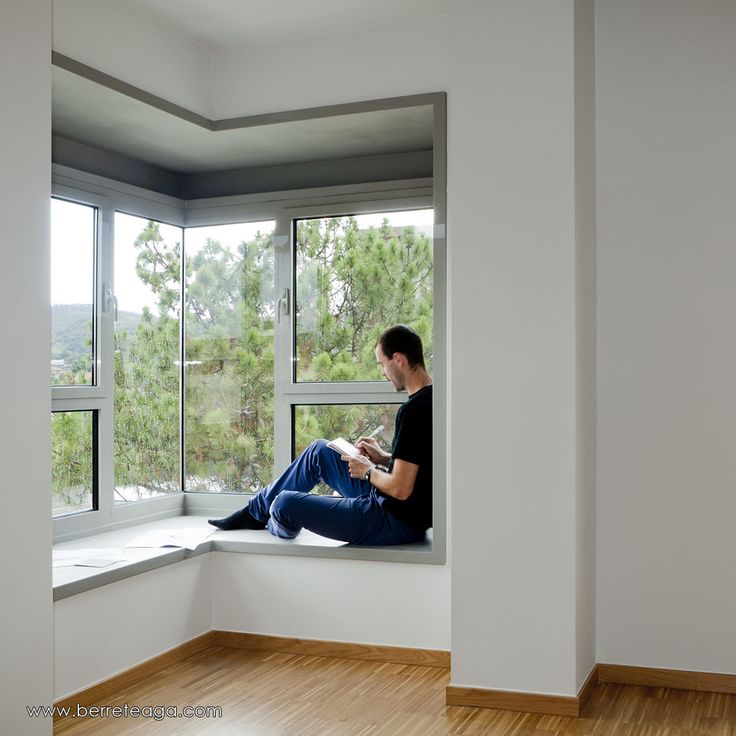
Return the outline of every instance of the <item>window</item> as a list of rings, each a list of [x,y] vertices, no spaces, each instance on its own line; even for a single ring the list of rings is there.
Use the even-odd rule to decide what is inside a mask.
[[[186,229],[186,285],[185,392],[184,396],[186,491],[237,492],[257,489],[270,482],[273,473],[274,365],[275,310],[273,221],[191,228]]]
[[[97,346],[98,342],[96,284],[98,209],[94,205],[54,197],[51,201],[51,290],[52,320],[50,380],[52,387],[51,433],[52,437],[52,512],[54,516],[65,516],[98,509],[98,449]]]
[[[52,511],[54,517],[98,508],[97,459],[97,411],[78,411],[52,412],[52,480],[53,498]]]
[[[90,184],[88,192],[57,185],[52,203],[52,392],[53,512],[63,536],[142,516],[181,511],[181,492],[243,494],[261,489],[315,438],[343,436],[352,441],[384,425],[377,439],[389,450],[399,406],[406,398],[383,379],[373,353],[376,339],[385,327],[398,322],[410,324],[423,336],[429,367],[433,361],[434,277],[433,210],[426,207],[398,209],[402,199],[376,200],[333,213],[324,206],[290,210],[288,198],[249,204],[242,222],[236,221],[237,203],[204,216],[172,207],[169,198],[138,198]]]
[[[114,327],[114,503],[123,504],[180,491],[180,396],[181,268],[182,228],[116,211],[114,249],[114,288],[116,303]]]
[[[51,378],[53,386],[70,385],[91,385],[95,383],[95,339],[94,327],[96,228],[97,213],[96,208],[65,200],[54,198],[51,203],[51,293],[52,315]]]
[[[432,364],[433,276],[433,209],[383,210],[336,216],[293,217],[292,225],[292,257],[295,292],[295,319],[287,342],[293,346],[292,366],[284,370],[289,379],[279,397],[291,422],[286,433],[291,452],[287,462],[316,438],[344,437],[352,441],[383,425],[378,441],[388,452],[394,432],[396,413],[406,397],[396,393],[391,384],[382,378],[374,353],[375,342],[384,329],[396,323],[410,324],[422,337],[429,370]],[[316,492],[330,492],[322,485]]]
[[[432,313],[432,240],[433,210],[374,213],[354,216],[302,219],[295,222],[296,294],[296,347],[295,380],[304,382],[380,380],[373,349],[382,329],[397,323],[409,324],[418,331],[431,359]]]

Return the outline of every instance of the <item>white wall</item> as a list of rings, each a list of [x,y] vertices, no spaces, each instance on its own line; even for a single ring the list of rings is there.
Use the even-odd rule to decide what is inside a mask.
[[[55,700],[64,697],[123,671],[211,630],[211,554],[200,556],[54,602],[55,666]]]
[[[0,357],[0,384],[4,389],[0,421],[0,458],[3,512],[0,524],[0,688],[0,731],[5,734],[51,734],[51,719],[29,719],[24,706],[49,705],[52,700],[52,650],[50,436],[49,336],[50,332],[49,281],[50,116],[50,71],[48,62],[51,33],[51,6],[49,0],[4,0],[0,5],[0,163],[0,308],[3,351]]]
[[[580,687],[596,663],[596,460],[597,448],[596,377],[596,181],[595,140],[595,71],[594,0],[575,0],[574,14],[575,52],[575,160],[576,176],[575,187],[576,209],[576,374],[577,401],[576,432],[577,457],[576,530],[576,628],[577,632],[576,683]]]
[[[590,268],[581,256],[590,246],[591,225],[575,211],[586,199],[576,192],[576,163],[590,180],[592,171],[575,145],[576,126],[589,126],[590,115],[575,114],[575,35],[573,2],[534,0],[462,0],[453,5],[451,52],[449,231],[452,381],[450,386],[453,538],[452,587],[452,679],[453,685],[571,695],[578,689],[584,661],[592,664],[592,612],[581,611],[575,596],[583,584],[582,601],[590,597],[591,573],[578,565],[581,544],[590,546],[579,518],[591,519],[591,508],[581,509],[578,488],[592,473],[580,470],[578,421],[590,417],[590,390],[578,387],[580,356],[585,344],[577,327],[576,288],[580,268]],[[588,407],[578,412],[578,402],[587,396]]]
[[[736,135],[736,5],[730,0],[599,0],[597,7],[599,324],[599,369],[598,660],[603,662],[736,673],[736,587],[733,583],[736,506],[735,491],[736,343],[733,338],[736,309]]]
[[[450,648],[449,595],[450,591],[449,566],[386,563],[225,553],[213,553],[213,629],[304,638],[447,650]]]
[[[447,90],[449,78],[449,24],[446,15],[433,18],[401,22],[383,26],[249,47],[237,46],[216,50],[213,54],[213,111],[215,119],[419,93]]]
[[[131,6],[112,0],[54,0],[53,37],[53,50],[151,93],[205,116],[211,116],[210,54],[208,49],[168,28]]]

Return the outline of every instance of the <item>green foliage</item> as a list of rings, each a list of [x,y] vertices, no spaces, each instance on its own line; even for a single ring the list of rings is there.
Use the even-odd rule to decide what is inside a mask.
[[[57,412],[52,414],[52,485],[54,514],[67,513],[90,505],[93,483],[92,458],[92,412]]]
[[[264,486],[273,476],[274,376],[274,254],[271,233],[261,233],[231,251],[213,239],[186,258],[185,357],[187,367],[184,406],[187,490],[242,492]],[[301,381],[380,380],[373,349],[380,331],[397,322],[409,323],[421,334],[431,366],[432,262],[431,240],[411,227],[393,228],[385,220],[381,227],[360,231],[354,217],[299,221],[297,232],[297,378]],[[146,308],[139,318],[118,323],[115,336],[115,423],[114,456],[116,486],[163,493],[179,490],[179,372],[181,244],[164,242],[157,223],[149,221],[134,243],[137,275],[155,297],[156,313]],[[396,406],[350,406],[297,407],[295,414],[295,444],[298,452],[315,438],[341,436],[353,439],[383,423],[387,428],[383,438],[386,445],[392,436]],[[91,458],[90,440],[59,414],[52,423],[55,452],[54,492],[58,495],[80,492]]]
[[[157,223],[149,222],[133,244],[136,255],[136,272],[141,282],[147,285],[156,299],[157,315],[146,307],[133,333],[129,333],[119,322],[115,331],[114,382],[114,463],[115,485],[119,494],[132,488],[155,494],[179,491],[179,360],[181,243],[165,243]]]
[[[274,338],[274,258],[271,234],[259,232],[252,242],[240,244],[233,253],[211,239],[196,253],[187,257],[186,359],[189,364],[185,402],[187,490],[238,492],[258,488],[270,482],[273,472]]]
[[[301,220],[297,228],[297,379],[301,381],[330,381],[377,380],[381,376],[373,353],[376,339],[387,326],[400,322],[413,326],[422,337],[429,366],[432,353],[432,244],[429,238],[412,227],[392,228],[386,218],[381,227],[360,231],[355,217]]]

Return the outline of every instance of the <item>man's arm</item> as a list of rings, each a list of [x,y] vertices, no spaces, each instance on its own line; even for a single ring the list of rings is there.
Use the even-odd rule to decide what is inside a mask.
[[[368,470],[372,470],[370,480],[371,484],[384,494],[403,501],[411,496],[419,469],[418,465],[396,458],[391,473],[378,469],[366,458],[353,458],[343,454],[342,459],[348,462],[350,476],[354,478],[363,478]]]

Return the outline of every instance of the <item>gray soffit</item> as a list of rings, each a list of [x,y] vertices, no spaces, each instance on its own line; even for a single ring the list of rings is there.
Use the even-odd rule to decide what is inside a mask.
[[[118,181],[177,198],[182,198],[182,178],[180,174],[170,171],[73,140],[54,135],[52,139],[52,162],[57,164]]]
[[[54,163],[182,199],[200,199],[245,194],[285,191],[297,189],[400,180],[431,178],[433,169],[433,151],[427,151],[293,164],[183,175],[55,135],[52,140],[52,158]]]
[[[314,108],[223,120],[210,120],[66,57],[53,53],[53,122],[55,162],[108,176],[119,168],[123,182],[140,184],[149,180],[149,188],[172,195],[178,186],[181,195],[211,196],[345,183],[344,176],[355,182],[431,176],[434,106],[445,94],[437,93]]]

